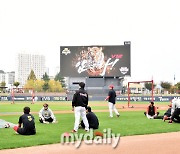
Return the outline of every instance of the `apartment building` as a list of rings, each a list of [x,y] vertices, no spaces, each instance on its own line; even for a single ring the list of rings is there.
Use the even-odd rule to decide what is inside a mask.
[[[45,73],[46,69],[45,64],[45,56],[43,55],[30,54],[24,53],[19,53],[17,59],[17,73],[16,80],[21,83],[20,84],[22,87],[26,82],[28,77],[31,71],[32,70],[33,70],[35,74],[37,79],[41,79]]]

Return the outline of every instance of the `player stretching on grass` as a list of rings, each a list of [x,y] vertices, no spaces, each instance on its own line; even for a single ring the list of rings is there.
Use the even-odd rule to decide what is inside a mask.
[[[43,107],[39,112],[39,121],[42,123],[48,124],[49,123],[57,123],[56,118],[53,113],[51,109],[47,107],[49,106],[46,102],[43,106]]]
[[[174,120],[175,118],[176,120],[176,122],[180,122],[180,99],[173,98],[175,99],[171,100],[172,104],[171,113],[171,115],[169,123],[171,124]]]
[[[120,115],[115,106],[116,100],[116,94],[113,88],[115,87],[112,85],[110,85],[109,88],[110,89],[108,95],[105,100],[106,102],[108,99],[109,105],[109,110],[111,119],[113,116],[113,110],[116,114],[118,118]]]
[[[147,108],[146,112],[144,112],[145,116],[147,116],[148,119],[152,119],[156,118],[159,114],[159,112],[157,112],[157,107],[155,106],[153,101],[151,101],[149,106]]]
[[[74,129],[73,128],[72,132],[77,132],[78,130],[79,125],[80,121],[80,117],[81,117],[85,126],[85,130],[88,131],[89,131],[89,125],[86,115],[86,108],[88,104],[88,93],[84,90],[85,84],[86,83],[80,82],[79,85],[79,90],[77,91],[76,92],[73,97],[72,104],[72,112],[73,110],[75,114],[75,118]]]
[[[86,111],[87,112],[86,115],[89,125],[89,128],[96,129],[100,128],[99,127],[99,121],[96,115],[91,111],[91,107],[89,106],[87,106]],[[81,127],[84,128],[85,128],[85,126],[83,122],[83,119],[80,124]]]
[[[34,118],[30,113],[30,109],[29,107],[25,107],[24,110],[24,114],[21,116],[20,116],[18,124],[18,126],[14,126],[14,128],[13,129],[18,133],[22,135],[32,135],[36,134],[36,132]],[[23,124],[23,127],[20,126]]]

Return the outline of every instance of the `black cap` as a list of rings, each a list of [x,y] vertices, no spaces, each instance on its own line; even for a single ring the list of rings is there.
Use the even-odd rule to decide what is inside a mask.
[[[86,110],[88,110],[88,112],[91,112],[91,108],[92,107],[88,106],[87,105]]]
[[[85,83],[84,82],[80,82],[79,85],[80,87],[84,89],[85,85]]]

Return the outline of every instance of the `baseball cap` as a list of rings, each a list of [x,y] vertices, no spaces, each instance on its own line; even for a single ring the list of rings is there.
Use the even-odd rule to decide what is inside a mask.
[[[87,105],[86,110],[88,110],[88,112],[91,112],[91,108],[92,107],[88,106]]]
[[[109,85],[109,88],[114,88],[114,85]]]

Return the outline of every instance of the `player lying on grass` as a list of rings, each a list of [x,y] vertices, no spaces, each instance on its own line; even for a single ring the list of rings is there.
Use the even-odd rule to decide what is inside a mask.
[[[147,116],[148,119],[153,119],[160,114],[159,113],[158,111],[157,113],[157,109],[154,105],[154,103],[155,102],[151,101],[149,106],[147,108],[146,112],[143,113]]]
[[[171,110],[172,104],[167,105],[169,106],[168,110],[165,112],[163,116],[157,116],[153,119],[162,119],[163,121],[168,120],[170,120],[171,114]]]
[[[22,135],[32,135],[36,134],[35,122],[34,121],[34,116],[30,114],[30,108],[28,107],[24,107],[24,114],[21,116],[19,118],[18,126],[14,126],[14,128],[13,129],[18,133]]]
[[[0,119],[0,128],[13,128],[15,125],[16,127],[16,125],[10,122],[6,121],[2,119]]]
[[[89,106],[87,106],[86,111],[86,116],[89,124],[89,128],[96,129],[100,128],[99,127],[99,121],[96,115],[91,111],[91,107]],[[83,119],[80,124],[80,127],[85,128],[85,126],[83,122]]]
[[[57,123],[56,118],[53,113],[51,109],[49,107],[48,109],[48,104],[46,103],[42,106],[44,107],[40,110],[39,115],[39,121],[42,123],[56,123],[56,121]]]

